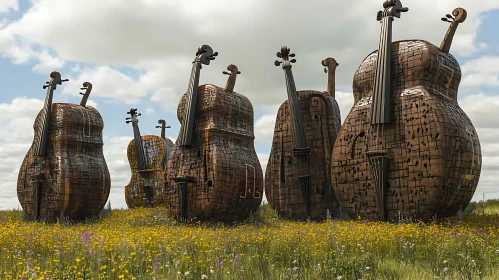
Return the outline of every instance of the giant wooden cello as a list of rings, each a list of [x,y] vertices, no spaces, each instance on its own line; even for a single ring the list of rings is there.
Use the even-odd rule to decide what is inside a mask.
[[[364,219],[390,221],[411,218],[427,220],[434,216],[443,217],[455,214],[460,209],[464,209],[471,199],[478,183],[481,166],[481,151],[477,134],[471,122],[457,102],[457,94],[461,76],[459,64],[449,52],[451,42],[458,24],[466,19],[466,10],[457,7],[453,12],[454,17],[447,15],[453,21],[440,48],[422,40],[391,41],[391,30],[393,18],[408,10],[397,0],[386,0],[383,11],[378,12],[378,19],[382,24],[378,51],[373,52],[366,57],[355,74],[353,81],[354,105],[344,122],[335,144],[332,166],[333,186],[341,207],[352,217],[360,216]]]
[[[331,188],[331,153],[341,122],[339,108],[335,99],[334,84],[335,71],[338,64],[333,58],[328,58],[322,61],[322,65],[328,67],[328,92],[321,92],[309,90],[297,92],[291,69],[295,59],[289,60],[295,54],[289,54],[290,49],[284,46],[277,55],[282,60],[274,62],[277,67],[281,64],[285,74],[288,98],[280,107],[277,114],[271,152],[265,173],[265,194],[269,203],[280,215],[293,219],[304,220],[308,218],[315,220],[325,220],[328,208],[333,215],[337,215],[338,205]]]
[[[25,157],[21,166],[18,178],[17,189],[18,198],[24,210],[31,219],[54,221],[59,218],[82,219],[95,215],[103,208],[108,198],[110,190],[110,175],[103,154],[103,147],[102,132],[104,124],[102,118],[97,110],[85,105],[92,88],[92,84],[88,82],[83,83],[83,97],[80,105],[63,103],[52,103],[53,93],[57,86],[62,84],[61,74],[57,72],[50,73],[51,80],[44,87],[47,91],[43,108],[37,116],[34,125],[34,138],[33,143]]]
[[[164,182],[163,178],[164,168],[164,158],[166,156],[166,150],[167,146],[164,139],[156,135],[149,135],[141,136],[137,117],[141,115],[136,108],[132,108],[126,113],[131,116],[126,118],[126,123],[132,123],[134,138],[129,144],[127,150],[127,155],[132,174],[129,184],[125,186],[125,197],[128,208],[145,207],[153,207],[163,205],[163,196]]]
[[[234,64],[227,67],[229,78],[225,89],[212,85],[199,86],[199,75],[202,64],[207,65],[217,56],[209,45],[203,45],[196,54],[187,91],[181,99],[177,112],[181,127],[177,140],[168,160],[166,172],[167,177],[165,195],[167,204],[172,214],[176,215],[182,220],[212,220],[229,222],[246,218],[257,209],[261,202],[263,189],[263,176],[260,164],[254,149],[253,110],[251,103],[246,97],[233,91],[237,74],[240,73]]]

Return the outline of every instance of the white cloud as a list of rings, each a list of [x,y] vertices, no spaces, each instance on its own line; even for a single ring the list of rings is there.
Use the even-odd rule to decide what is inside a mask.
[[[479,94],[470,95],[463,98],[458,101],[460,105],[466,113],[471,120],[475,127],[482,128],[499,128],[499,95],[486,95],[482,93],[477,93]]]
[[[476,59],[468,61],[462,66],[462,70],[463,78],[461,84],[464,86],[478,86],[482,85],[493,86],[499,86],[499,56],[483,56]]]
[[[64,60],[63,60],[58,57],[52,56],[47,49],[45,49],[40,52],[35,54],[36,55],[38,59],[38,63],[34,66],[33,66],[32,70],[39,73],[49,73],[60,68],[65,64]]]
[[[197,47],[204,43],[210,44],[220,54],[211,66],[203,67],[201,83],[212,83],[224,86],[226,77],[220,74],[228,64],[235,63],[242,71],[235,90],[248,96],[254,105],[280,103],[283,81],[283,73],[272,65],[281,44],[288,44],[297,55],[298,62],[293,69],[297,86],[304,89],[324,89],[327,77],[322,72],[321,60],[329,56],[336,57],[341,65],[337,72],[337,86],[350,87],[352,75],[364,57],[378,46],[379,27],[374,18],[381,5],[378,0],[354,1],[347,7],[336,1],[316,1],[312,4],[298,1],[267,1],[263,0],[169,1],[159,0],[133,1],[124,5],[116,1],[101,1],[37,0],[21,18],[8,24],[0,30],[0,52],[15,63],[34,62],[36,72],[59,67],[69,62],[97,64],[96,68],[85,68],[82,75],[98,75],[95,85],[102,82],[105,91],[96,92],[96,96],[102,96],[133,102],[150,94],[152,101],[161,101],[168,110],[175,110],[178,101],[187,88],[191,62]],[[498,1],[479,0],[469,5],[463,0],[448,3],[440,2],[429,9],[426,2],[405,3],[411,9],[394,22],[394,40],[421,38],[439,45],[449,26],[439,21],[440,17],[452,11],[453,7],[462,5],[468,9],[468,19],[460,25],[455,37],[453,51],[462,55],[470,55],[484,47],[483,42],[476,41],[476,33],[482,21],[480,13],[499,7]],[[109,65],[125,65],[143,72],[138,81],[114,69]],[[286,16],[276,18],[275,13],[286,5]],[[44,49],[50,49],[54,54],[44,53]],[[333,18],[330,11],[338,11]],[[210,20],[202,19],[208,13]]]
[[[13,11],[17,11],[19,7],[18,0],[1,0],[0,3],[0,13],[8,12]]]

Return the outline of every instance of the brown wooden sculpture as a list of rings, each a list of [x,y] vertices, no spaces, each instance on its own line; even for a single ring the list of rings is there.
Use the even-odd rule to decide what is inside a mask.
[[[394,17],[400,17],[400,12],[406,12],[408,8],[402,8],[400,1],[390,0],[384,2],[384,11],[378,13],[378,19],[382,22],[379,49],[366,57],[355,74],[353,81],[354,105],[343,125],[336,141],[332,160],[333,187],[341,207],[352,217],[360,216],[365,219],[376,220],[399,220],[403,218],[416,218],[427,220],[434,216],[443,217],[455,214],[460,209],[464,209],[471,199],[478,183],[481,167],[481,151],[477,134],[470,120],[456,102],[461,75],[459,64],[448,52],[457,24],[463,21],[467,13],[459,7],[453,11],[455,18],[440,48],[422,40],[412,40],[391,42],[391,24]]]
[[[139,112],[137,115],[137,109],[131,108],[127,114],[131,115],[126,119],[126,123],[132,123],[134,138],[129,144],[127,150],[127,155],[131,170],[132,175],[129,183],[125,188],[125,196],[126,202],[129,208],[142,207],[151,207],[158,206],[163,204],[162,196],[164,185],[163,177],[164,165],[163,161],[165,156],[167,156],[166,151],[167,146],[164,139],[156,135],[149,135],[141,136],[137,117],[141,115]]]
[[[85,82],[82,89],[86,89],[80,105],[61,103],[52,103],[53,92],[62,82],[60,73],[53,71],[50,75],[51,79],[45,87],[47,91],[44,107],[37,116],[34,125],[34,138],[33,143],[25,157],[19,172],[17,190],[19,200],[24,210],[30,218],[39,220],[54,221],[59,218],[83,219],[98,213],[104,206],[108,198],[110,190],[110,177],[103,153],[103,142],[102,137],[103,121],[98,111],[94,108],[86,106],[86,102],[93,86],[89,82]]]
[[[156,126],[156,128],[161,128],[161,137],[165,142],[165,150],[163,158],[162,163],[163,168],[166,169],[166,165],[168,157],[171,152],[173,148],[174,144],[170,139],[166,137],[165,132],[166,128],[170,128],[170,126],[166,126],[166,121],[161,119],[159,121],[158,119],[158,124],[160,124],[160,126]]]
[[[280,107],[277,114],[271,152],[265,174],[265,194],[270,205],[282,216],[294,219],[304,220],[308,218],[315,220],[325,219],[328,208],[334,216],[339,208],[331,188],[331,154],[335,140],[341,124],[340,112],[334,97],[334,80],[335,70],[338,63],[332,58],[328,58],[322,61],[322,65],[328,67],[328,92],[321,92],[309,90],[297,92],[291,69],[291,63],[295,63],[295,59],[289,60],[288,56],[294,57],[294,54],[289,54],[289,49],[285,45],[277,55],[282,61],[275,61],[276,66],[282,64],[285,74],[288,98]]]
[[[203,45],[198,51],[194,60],[188,90],[181,99],[177,112],[181,127],[179,135],[168,160],[166,174],[167,178],[165,194],[167,204],[172,214],[178,215],[181,220],[187,219],[225,221],[229,222],[244,219],[257,209],[261,202],[263,189],[263,176],[261,167],[254,148],[253,111],[251,103],[245,96],[232,91],[238,72],[237,67],[231,64],[228,68],[230,77],[225,89],[212,85],[203,85],[198,87],[201,64],[209,65],[216,55],[209,45]]]

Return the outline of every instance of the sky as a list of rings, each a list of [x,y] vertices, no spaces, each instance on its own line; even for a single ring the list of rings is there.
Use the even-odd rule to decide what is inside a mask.
[[[383,0],[342,1],[320,0],[209,0],[84,0],[0,0],[0,110],[2,114],[0,132],[0,209],[20,208],[16,193],[16,183],[20,165],[33,140],[33,121],[43,104],[46,91],[42,89],[51,71],[59,71],[68,81],[54,91],[53,103],[67,102],[80,104],[79,88],[86,80],[94,85],[88,104],[98,109],[104,120],[104,155],[110,171],[112,184],[110,199],[113,208],[125,208],[124,188],[131,176],[125,149],[133,136],[131,125],[125,123],[126,113],[132,106],[142,113],[139,124],[142,135],[161,133],[156,127],[158,119],[165,119],[168,126],[167,136],[175,140],[180,126],[175,112],[180,98],[187,88],[192,62],[198,47],[206,43],[219,53],[218,57],[202,70],[199,84],[225,85],[228,76],[221,74],[229,64],[236,64],[240,70],[234,90],[247,96],[253,104],[255,120],[255,148],[264,170],[269,156],[277,108],[287,97],[283,68],[273,66],[282,45],[287,45],[296,55],[297,62],[292,67],[297,90],[327,90],[327,76],[319,62],[328,57],[334,57],[339,63],[336,73],[336,97],[344,120],[353,104],[352,85],[353,74],[366,56],[378,47],[380,25],[376,20],[376,14],[382,7]],[[439,19],[457,7],[465,8],[468,13],[466,21],[459,26],[450,52],[458,59],[463,74],[458,95],[459,103],[474,124],[480,138],[483,160],[481,177],[473,200],[499,198],[499,95],[499,36],[495,30],[499,24],[499,0],[404,0],[402,4],[410,10],[393,22],[393,40],[422,39],[439,46],[449,26]]]

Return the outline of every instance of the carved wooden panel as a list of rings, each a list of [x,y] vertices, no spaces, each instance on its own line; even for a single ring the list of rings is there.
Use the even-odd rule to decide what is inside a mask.
[[[165,174],[166,178],[165,201],[172,213],[188,220],[206,220],[227,221],[242,220],[246,218],[257,209],[261,202],[263,191],[263,173],[254,148],[254,125],[253,108],[249,100],[241,94],[234,92],[228,92],[218,86],[210,85],[203,85],[198,88],[198,95],[195,118],[195,128],[192,146],[179,146],[178,140],[169,157]],[[182,124],[187,94],[183,95],[178,107],[178,118]]]
[[[471,122],[457,102],[457,93],[461,75],[459,64],[452,55],[441,51],[435,46],[421,39],[393,42],[391,55],[392,71],[391,75],[393,122],[377,127],[378,131],[373,131],[370,121],[374,74],[376,69],[377,51],[367,56],[355,73],[353,87],[355,102],[341,129],[335,144],[332,163],[333,187],[341,207],[352,217],[360,216],[365,219],[377,220],[380,207],[384,207],[388,220],[398,220],[402,218],[412,217],[427,220],[433,216],[444,217],[455,214],[459,209],[464,209],[470,201],[478,184],[482,162],[479,139]],[[366,153],[374,145],[380,145],[385,147],[388,153],[388,183],[384,205],[377,205],[373,174]]]
[[[104,206],[108,198],[110,190],[110,175],[104,157],[102,149],[103,145],[102,132],[104,126],[102,118],[98,111],[94,108],[74,104],[56,103],[51,106],[50,122],[46,158],[33,155],[33,145],[26,155],[20,168],[17,187],[17,194],[22,207],[30,217],[34,217],[35,205],[34,187],[32,181],[36,181],[36,176],[42,173],[43,181],[39,186],[39,216],[41,220],[54,221],[61,217],[68,217],[72,219],[83,219],[98,213]],[[41,123],[40,112],[35,121],[34,128],[36,132]]]

